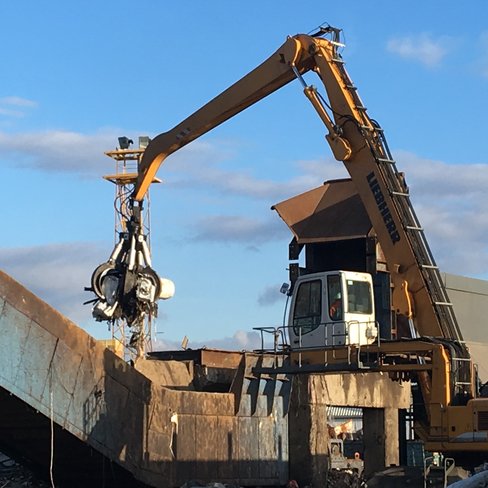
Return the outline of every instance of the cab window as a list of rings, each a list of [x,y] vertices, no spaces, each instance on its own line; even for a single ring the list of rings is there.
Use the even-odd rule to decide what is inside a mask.
[[[348,313],[372,314],[372,296],[370,283],[363,281],[347,280]]]
[[[293,330],[296,335],[304,335],[314,330],[320,325],[321,319],[322,284],[320,279],[307,282],[301,283],[297,291],[293,317]]]
[[[343,320],[343,306],[340,275],[329,275],[327,278],[327,289],[329,308],[328,312],[330,320],[337,321]]]

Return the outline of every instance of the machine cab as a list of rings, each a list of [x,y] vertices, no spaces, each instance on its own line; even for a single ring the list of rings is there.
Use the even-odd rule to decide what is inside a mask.
[[[360,345],[373,343],[378,334],[374,311],[373,288],[371,274],[345,271],[333,271],[302,275],[295,283],[289,315],[288,330],[291,349],[356,344]]]

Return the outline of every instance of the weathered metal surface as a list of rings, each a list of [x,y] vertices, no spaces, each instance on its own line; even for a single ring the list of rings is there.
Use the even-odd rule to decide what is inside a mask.
[[[236,369],[240,364],[242,353],[237,351],[226,351],[214,349],[186,349],[188,350],[170,351],[156,351],[149,353],[149,357],[165,361],[175,360],[176,361],[191,361],[202,366],[222,368],[229,368]]]
[[[377,409],[366,408],[363,412],[363,422],[365,474],[370,475],[375,472],[383,470],[387,467],[399,464],[399,425],[398,410],[393,408]]]
[[[315,405],[321,405],[350,406],[368,408],[384,408],[391,407],[399,409],[409,408],[411,402],[409,382],[394,382],[386,374],[376,373],[365,373],[367,374],[321,375],[310,375],[307,388],[308,402]]]
[[[52,453],[54,478],[56,486],[75,487],[90,485],[123,488],[135,488],[145,486],[137,481],[127,471],[72,435],[66,430],[55,424],[53,430],[55,442]],[[0,387],[0,438],[1,448],[24,463],[28,462],[39,471],[44,473],[44,478],[49,479],[49,467],[51,459],[50,441],[51,437],[51,427],[49,419],[30,407],[15,396]],[[106,474],[110,474],[109,480]]]
[[[0,402],[0,417],[9,415],[11,428],[7,431],[7,422],[0,422],[0,442],[6,447],[32,456],[33,462],[46,466],[52,453],[58,464],[58,476],[66,476],[71,466],[78,476],[70,480],[70,487],[89,479],[102,479],[106,486],[137,486],[136,480],[150,486],[179,486],[190,478],[197,478],[203,481],[226,481],[242,485],[262,485],[285,484],[287,477],[287,416],[286,395],[275,379],[251,378],[249,384],[240,383],[244,390],[218,394],[165,388],[134,369],[79,328],[0,271],[0,337],[3,353],[0,357],[0,393],[11,394],[11,400]],[[102,467],[114,464],[125,469],[125,485],[119,468],[83,472],[79,462],[94,462],[83,458],[89,455]],[[189,381],[167,371],[173,387]],[[215,365],[225,360],[224,355],[211,355],[204,360]],[[50,449],[51,419],[54,436],[54,451]],[[77,451],[77,460],[71,459],[70,453]],[[15,414],[19,405],[25,414]],[[243,405],[241,410],[236,404],[236,399]],[[241,367],[249,371],[249,364]]]
[[[350,239],[367,236],[371,229],[371,224],[367,213],[356,191],[355,186],[350,178],[325,182],[322,186],[296,196],[274,205],[272,209],[276,210],[279,215],[288,226],[295,237],[298,244],[302,244],[332,241],[343,239]]]
[[[289,419],[290,476],[298,481],[300,485],[324,486],[326,482],[325,474],[328,466],[328,451],[327,406],[351,406],[367,408],[372,412],[376,409],[381,419],[385,417],[385,408],[388,412],[387,420],[378,428],[374,425],[368,432],[374,432],[367,441],[369,461],[373,460],[376,466],[398,461],[398,423],[392,428],[392,418],[398,415],[398,409],[410,407],[410,383],[393,382],[386,374],[374,373],[361,374],[299,375],[294,376]],[[385,442],[389,442],[388,448]]]
[[[136,369],[153,382],[153,384],[163,386],[176,388],[177,389],[194,390],[193,383],[193,375],[190,370],[193,365],[193,362],[167,361],[147,360],[143,358],[138,358],[135,365]]]

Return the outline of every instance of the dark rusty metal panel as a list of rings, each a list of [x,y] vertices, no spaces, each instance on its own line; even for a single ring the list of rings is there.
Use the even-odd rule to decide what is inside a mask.
[[[286,484],[289,475],[288,470],[289,455],[288,446],[288,416],[290,397],[291,385],[291,381],[287,379],[277,380],[273,405],[273,410],[272,415],[276,420],[273,424],[273,430],[272,434],[274,438],[276,466],[276,475],[281,485]]]
[[[228,461],[224,465],[224,470],[223,475],[227,478],[231,477],[238,480],[239,470],[239,417],[226,417],[221,425],[227,437],[226,447],[227,451],[226,456]]]
[[[53,453],[54,467],[54,477],[56,486],[63,486],[73,488],[84,488],[88,486],[103,486],[107,488],[146,488],[129,473],[93,449],[87,444],[80,441],[66,430],[54,425],[54,449]],[[30,407],[24,402],[0,387],[0,449],[9,455],[18,456],[28,460],[38,473],[44,474],[45,478],[49,478],[48,468],[50,461],[50,444],[51,432],[49,419]]]
[[[66,420],[63,425],[66,427],[66,421],[75,392],[79,372],[82,361],[81,355],[69,348],[62,342],[58,341],[56,347],[49,370],[48,377],[45,387],[40,399],[41,403],[48,404],[52,403],[56,405],[56,410],[61,418]],[[60,370],[59,364],[70,364],[69,368]]]
[[[43,329],[35,326],[31,323],[28,336],[22,347],[21,356],[21,360],[18,365],[18,370],[13,382],[17,389],[27,398],[31,398],[42,405],[49,406],[50,404],[49,400],[42,402],[42,395],[46,387],[52,380],[51,365],[53,357],[57,344],[57,339]]]
[[[266,417],[268,414],[268,399],[266,395],[266,386],[269,390],[269,385],[274,383],[272,379],[264,379],[260,378],[255,380],[256,386],[255,396],[253,399],[253,415],[261,417]]]
[[[252,418],[251,394],[245,392],[248,415],[235,416],[237,394],[169,390],[153,383],[47,305],[9,278],[0,273],[0,331],[5,353],[0,357],[0,385],[13,393],[35,416],[19,417],[19,423],[11,422],[16,436],[8,438],[34,457],[35,449],[28,451],[29,440],[33,443],[41,430],[25,422],[32,420],[49,428],[51,415],[56,429],[83,447],[83,455],[93,449],[99,453],[97,459],[110,460],[129,471],[139,480],[153,486],[178,487],[192,474],[207,481],[215,481],[216,477],[231,483],[245,485],[273,484],[278,481],[276,473],[280,466],[287,462],[285,446],[278,447],[277,438],[285,439],[287,418],[282,415],[281,399],[273,397],[274,388],[266,387],[270,380],[258,380],[253,379],[250,366],[256,359],[250,359],[243,371],[259,405]],[[221,351],[204,357],[210,364],[227,364]],[[38,441],[49,440],[49,430],[44,430]],[[241,358],[241,353],[232,355],[231,364]],[[279,464],[271,467],[273,451]],[[69,466],[68,454],[59,457]],[[265,465],[261,466],[260,453],[266,456]],[[265,419],[266,425],[260,430],[260,419]],[[0,403],[0,418],[4,412]]]
[[[288,414],[285,418],[278,415],[277,414],[276,419],[284,418],[284,421],[277,421],[275,424],[275,436],[278,473],[279,484],[285,485],[289,477],[289,435]]]
[[[221,368],[227,368],[236,369],[240,363],[243,353],[238,351],[226,351],[214,349],[187,349],[189,350],[167,351],[155,351],[148,354],[149,358],[165,361],[192,361],[196,364],[203,366]]]
[[[177,443],[176,452],[175,454],[178,465],[178,479],[181,484],[191,479],[198,479],[197,464],[197,454],[198,442],[196,425],[197,417],[193,415],[180,415],[178,418]]]
[[[165,395],[166,391],[159,388],[153,387],[151,390],[151,396],[152,400],[147,409],[147,420],[145,428],[146,434],[145,438],[144,455],[145,462],[143,467],[149,472],[160,473],[169,480],[175,481],[176,475],[175,455],[177,456],[179,447],[183,444],[178,442],[177,435],[178,435],[179,423],[181,416],[177,416],[177,423],[172,421],[175,414],[171,404]]]
[[[173,435],[161,432],[161,431],[149,429],[147,432],[146,448],[145,455],[146,461],[150,464],[156,463],[161,464],[170,461],[172,462],[174,458],[172,450],[176,450],[177,445],[173,441]]]
[[[221,393],[217,394],[213,393],[188,391],[167,391],[166,396],[171,399],[175,406],[175,411],[179,414],[210,415],[233,415],[235,407],[234,404],[234,395],[229,393]]]
[[[258,450],[259,450],[259,478],[264,479],[276,479],[278,476],[278,467],[276,462],[277,456],[275,429],[275,423],[273,417],[260,418],[259,425]]]
[[[257,458],[259,438],[259,425],[260,419],[257,417],[246,417],[240,416],[238,426],[239,445],[238,450],[238,457],[239,475],[241,482],[244,480],[248,480],[259,479],[259,464],[256,460]]]
[[[39,327],[43,328],[51,333],[59,339],[64,341],[70,348],[76,348],[80,340],[83,342],[90,340],[90,336],[78,327],[72,322],[28,290],[5,273],[0,270],[0,297],[7,303],[33,322]],[[80,334],[76,334],[76,329]],[[92,337],[92,342],[96,342]]]
[[[2,304],[0,318],[0,335],[4,347],[2,347],[2,368],[0,368],[0,380],[3,386],[15,387],[15,378],[22,360],[22,354],[23,348],[29,334],[31,320],[23,315],[19,311],[3,302]]]
[[[238,470],[238,447],[239,443],[238,432],[238,419],[235,417],[218,417],[218,429],[220,433],[220,442],[221,448],[220,457],[222,461],[219,465],[218,470],[219,478],[223,480],[229,480],[235,477]]]
[[[312,374],[307,376],[309,396],[308,402],[315,405],[328,405],[384,408],[389,406],[397,408],[409,408],[410,402],[410,384],[406,382],[401,383],[392,381],[388,376],[380,373],[370,373],[366,374],[344,374],[328,375]]]
[[[218,447],[219,442],[218,423],[218,416],[198,416],[196,420],[196,431],[195,442],[197,447],[196,452],[196,460],[198,464],[198,476],[203,479],[207,480],[212,478],[215,474],[215,468],[219,461],[223,460],[218,458],[220,453]]]
[[[207,349],[203,349],[201,352],[201,365],[211,367],[226,368],[237,369],[242,357],[243,352],[233,351],[226,351]]]
[[[326,181],[322,186],[306,192],[274,205],[272,209],[276,210],[280,216],[288,226],[297,240],[298,244],[308,243],[367,236],[372,226],[361,200],[356,192],[355,186],[350,179]]]
[[[167,361],[157,360],[152,359],[148,360],[144,358],[138,358],[135,363],[135,367],[138,371],[151,380],[152,383],[160,386],[177,387],[180,389],[195,390],[192,384],[193,378],[193,362],[183,362],[171,360]]]
[[[76,378],[76,386],[73,391],[70,401],[70,405],[64,421],[63,427],[68,429],[77,435],[82,439],[86,439],[89,433],[98,421],[101,415],[105,415],[105,403],[103,398],[104,384],[104,374],[102,368],[95,368],[95,359],[92,355],[84,354],[81,358]],[[80,424],[80,411],[82,414],[82,420]],[[60,367],[56,365],[56,370]]]

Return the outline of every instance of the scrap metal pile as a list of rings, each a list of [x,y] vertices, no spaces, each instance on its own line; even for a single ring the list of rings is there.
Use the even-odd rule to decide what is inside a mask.
[[[0,453],[0,488],[47,488],[50,484],[37,478],[33,472],[2,453]]]

